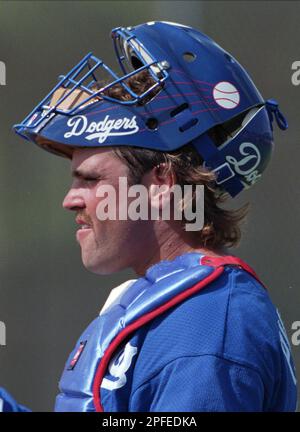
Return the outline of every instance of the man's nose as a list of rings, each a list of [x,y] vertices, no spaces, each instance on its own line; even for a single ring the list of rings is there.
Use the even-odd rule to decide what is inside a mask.
[[[85,204],[84,200],[80,194],[79,195],[78,189],[75,189],[71,188],[65,197],[62,204],[63,208],[69,210],[73,210],[77,211],[79,209],[85,208]]]

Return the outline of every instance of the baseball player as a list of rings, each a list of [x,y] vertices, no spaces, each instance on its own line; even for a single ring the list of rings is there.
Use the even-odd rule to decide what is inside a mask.
[[[169,22],[150,22],[128,28],[117,28],[112,31],[112,38],[121,73],[113,70],[103,61],[91,54],[84,57],[15,129],[18,134],[50,152],[70,158],[73,181],[63,203],[65,208],[74,212],[79,228],[76,235],[81,248],[82,260],[87,269],[100,275],[132,267],[138,276],[113,289],[99,315],[82,334],[67,361],[60,382],[55,411],[295,411],[297,395],[296,378],[288,339],[279,313],[272,303],[267,289],[250,266],[228,252],[228,248],[236,245],[240,238],[239,224],[246,210],[225,210],[221,204],[227,196],[233,197],[259,180],[268,163],[273,149],[273,127],[275,123],[283,130],[288,126],[274,99],[265,101],[242,66],[210,38],[193,28]],[[171,211],[169,220],[161,218],[100,217],[109,204],[103,191],[114,192],[119,199],[115,210],[124,212],[125,198],[119,181],[126,178],[128,188],[137,184],[149,190],[147,205],[161,212],[165,202],[175,202],[175,194],[166,194],[174,186],[193,186],[193,194],[181,199],[181,221]],[[201,230],[186,229],[188,218],[184,210],[193,211],[197,205],[196,185],[204,187],[204,218]],[[26,411],[3,389],[1,395],[4,410]],[[133,195],[127,194],[126,204],[133,204]],[[106,80],[102,81],[101,71],[106,73]]]

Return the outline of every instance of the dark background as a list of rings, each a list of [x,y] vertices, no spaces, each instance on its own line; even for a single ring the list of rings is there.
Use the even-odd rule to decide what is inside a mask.
[[[292,322],[300,320],[299,265],[299,181],[300,131],[299,112],[300,88],[291,84],[291,64],[300,58],[299,16],[300,6],[299,2],[279,1],[148,1],[71,1],[0,1],[0,60],[7,64],[7,86],[0,86],[0,191],[1,201],[0,224],[0,320],[5,322],[7,330],[7,345],[0,348],[0,384],[8,389],[20,402],[40,411],[52,411],[59,378],[68,355],[82,331],[100,310],[110,290],[115,286],[136,275],[129,272],[100,277],[87,272],[81,264],[79,247],[76,242],[74,217],[63,210],[60,205],[70,183],[69,162],[42,151],[32,144],[22,140],[11,131],[11,126],[25,117],[55,83],[58,75],[66,72],[90,50],[108,62],[113,63],[113,51],[109,35],[111,28],[155,20],[173,21],[197,27],[231,53],[243,64],[266,99],[272,97],[278,99],[289,121],[289,129],[286,133],[276,130],[276,150],[269,168],[263,178],[252,190],[245,192],[234,203],[235,207],[249,201],[252,205],[241,246],[233,251],[253,266],[267,286],[274,302],[279,307],[290,339]],[[300,346],[293,346],[293,354],[300,374]]]

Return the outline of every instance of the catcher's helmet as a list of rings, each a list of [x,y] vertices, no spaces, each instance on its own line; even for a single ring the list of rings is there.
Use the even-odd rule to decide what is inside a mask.
[[[250,186],[261,176],[271,156],[273,145],[272,123],[274,114],[280,129],[287,129],[287,123],[274,100],[264,100],[247,73],[237,61],[206,35],[190,27],[168,22],[151,22],[133,27],[113,29],[112,34],[116,54],[122,73],[118,74],[102,61],[89,53],[66,76],[61,76],[57,85],[22,122],[14,127],[17,133],[52,152],[66,156],[73,147],[94,147],[127,145],[171,152],[191,142],[202,157],[205,165],[216,172],[219,187],[234,196],[243,189]],[[129,87],[127,79],[144,70],[151,76],[152,86],[139,94]],[[108,90],[120,85],[127,96],[124,101],[114,97]],[[99,86],[102,71],[109,77],[109,83]]]

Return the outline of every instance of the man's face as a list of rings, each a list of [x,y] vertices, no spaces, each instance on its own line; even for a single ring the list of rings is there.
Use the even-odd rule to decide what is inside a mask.
[[[107,148],[101,149],[76,149],[73,154],[71,165],[73,180],[71,187],[63,202],[63,208],[76,211],[76,221],[78,225],[76,236],[77,240],[80,245],[83,263],[88,270],[100,274],[108,274],[131,266],[141,253],[142,248],[145,248],[144,240],[146,240],[149,227],[140,221],[124,220],[98,220],[97,209],[104,197],[99,197],[99,186],[112,185],[116,192],[117,214],[118,216],[119,188],[119,177],[128,177],[129,171],[125,163],[115,156],[111,149]]]

